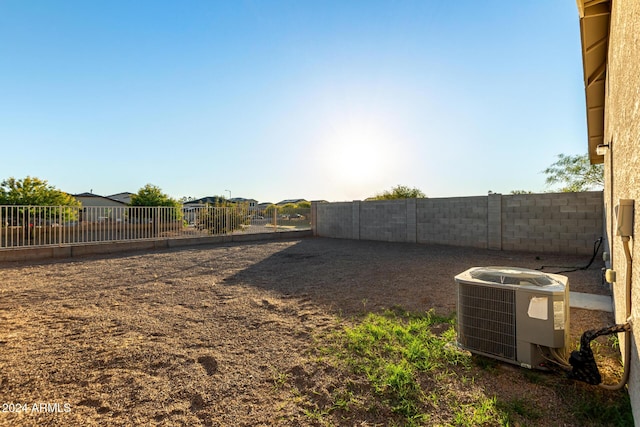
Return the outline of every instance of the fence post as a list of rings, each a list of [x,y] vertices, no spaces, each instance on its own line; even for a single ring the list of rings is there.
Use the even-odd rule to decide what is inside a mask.
[[[410,243],[417,243],[417,199],[413,198],[411,199],[406,199],[406,241]]]
[[[154,237],[154,238],[158,236],[158,207],[152,207],[151,210],[152,222],[153,232],[152,237]]]
[[[360,201],[353,201],[352,204],[352,239],[360,240]]]
[[[317,236],[317,202],[312,202],[311,205],[310,218],[311,216],[311,227],[313,236]]]
[[[273,210],[274,220],[274,232],[277,232],[277,227],[278,209],[280,209],[276,206]]]
[[[502,250],[502,195],[498,193],[493,193],[488,195],[487,204],[488,202],[487,216],[488,214],[487,223],[487,245],[488,249]]]

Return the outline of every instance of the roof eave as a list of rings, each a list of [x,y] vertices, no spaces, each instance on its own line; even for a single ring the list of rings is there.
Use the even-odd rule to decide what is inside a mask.
[[[576,0],[580,18],[580,31],[582,51],[587,120],[588,142],[589,159],[592,164],[603,163],[604,156],[597,154],[597,146],[604,143],[604,128],[607,61],[609,38],[609,27],[611,12],[611,0]]]

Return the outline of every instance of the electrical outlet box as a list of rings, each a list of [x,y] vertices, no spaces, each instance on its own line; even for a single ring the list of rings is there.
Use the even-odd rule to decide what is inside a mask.
[[[631,237],[633,234],[634,201],[633,199],[632,199],[620,199],[617,207],[616,208],[617,221],[616,228],[616,235],[623,237]]]

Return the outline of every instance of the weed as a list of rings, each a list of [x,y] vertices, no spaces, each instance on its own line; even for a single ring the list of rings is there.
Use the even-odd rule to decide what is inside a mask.
[[[497,360],[482,356],[476,355],[473,360],[477,366],[483,370],[491,372],[495,372],[496,369],[499,363]]]
[[[500,425],[509,425],[507,418],[497,407],[497,399],[494,397],[490,398],[486,397],[482,397],[474,405],[468,404],[461,405],[454,415],[454,425],[464,427],[471,427],[483,425],[495,424],[496,420],[500,421]]]
[[[324,347],[319,350],[327,364],[349,370],[369,384],[364,388],[343,384],[333,391],[328,406],[306,411],[307,416],[316,422],[326,424],[333,411],[340,411],[340,416],[346,416],[347,412],[364,411],[370,414],[386,414],[388,425],[416,426],[431,423],[456,426],[498,425],[509,426],[524,424],[534,425],[543,417],[543,413],[533,402],[520,398],[504,401],[479,393],[469,399],[469,390],[477,389],[474,365],[481,369],[480,375],[498,375],[499,360],[480,356],[472,356],[451,343],[455,341],[454,317],[437,316],[433,312],[421,313],[410,313],[397,306],[380,314],[368,313],[356,323],[326,335],[322,340]],[[583,425],[611,425],[620,426],[633,425],[628,394],[621,392],[618,399],[610,399],[611,394],[579,392],[581,388],[570,383],[555,381],[553,376],[538,371],[521,369],[522,377],[531,383],[554,388],[566,401],[567,408]],[[445,407],[446,418],[432,419],[429,414],[441,416]]]
[[[538,371],[530,369],[523,369],[522,372],[523,377],[529,382],[533,384],[544,384],[545,382],[545,378],[544,374]]]
[[[349,411],[350,407],[355,403],[354,397],[354,393],[348,390],[336,390],[332,396],[333,400],[333,404],[332,409],[339,409],[345,411]]]
[[[629,395],[626,391],[620,391],[614,392],[595,387],[585,387],[581,385],[574,387],[574,393],[564,395],[567,400],[574,415],[577,419],[585,424],[590,424],[602,426],[633,426],[634,423]]]
[[[449,364],[467,363],[468,356],[464,355],[448,344],[455,336],[452,317],[437,316],[432,312],[418,314],[408,312],[396,306],[380,314],[369,313],[358,325],[345,328],[336,342],[342,342],[342,347],[333,349],[355,373],[364,375],[371,385],[374,392],[387,404],[391,411],[403,417],[404,422],[408,425],[418,424],[425,419],[424,407],[437,405],[438,395],[425,395],[417,380],[417,374],[432,372],[437,375]],[[334,397],[334,407],[347,408],[352,397],[341,394]],[[449,327],[439,336],[433,334],[430,329],[435,325],[444,325]]]
[[[614,349],[619,350],[620,347],[619,338],[617,334],[612,334],[614,335],[609,335],[608,340],[608,344]]]
[[[326,425],[329,426],[333,424],[330,421],[326,420],[328,413],[327,411],[323,411],[316,408],[311,409],[304,409],[303,412],[308,419],[316,421],[322,425]]]
[[[516,398],[506,402],[497,402],[497,408],[508,414],[517,414],[528,420],[535,421],[542,417],[542,412],[529,400],[520,398]],[[510,423],[516,424],[510,419],[513,417],[509,416]]]
[[[284,387],[284,386],[287,382],[289,379],[289,374],[281,372],[274,368],[272,368],[271,373],[273,385],[274,390],[278,390]]]

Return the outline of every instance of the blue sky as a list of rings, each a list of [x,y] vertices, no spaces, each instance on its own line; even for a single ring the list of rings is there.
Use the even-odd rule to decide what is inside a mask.
[[[92,192],[103,195],[136,190],[150,182],[173,197],[221,195],[275,202],[289,198],[336,201],[364,199],[399,184],[420,188],[429,197],[465,196],[516,190],[546,191],[542,170],[556,160],[556,154],[579,154],[587,151],[584,97],[577,8],[574,1],[540,0],[533,2],[495,1],[256,1],[47,1],[0,0],[0,178],[36,176],[69,193]]]

